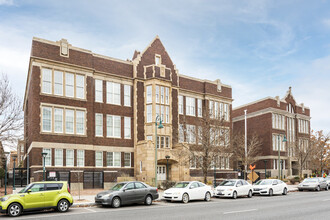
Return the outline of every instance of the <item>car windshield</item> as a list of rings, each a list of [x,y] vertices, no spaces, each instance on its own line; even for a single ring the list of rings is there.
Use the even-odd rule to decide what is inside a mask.
[[[273,181],[271,180],[260,180],[254,185],[271,185]]]
[[[19,193],[24,193],[30,188],[32,184],[27,185],[26,187],[19,191]]]
[[[221,186],[234,186],[236,182],[237,181],[229,180],[225,180],[227,181],[223,181],[220,185]]]
[[[115,191],[119,191],[122,187],[123,189],[123,186],[127,183],[119,183],[117,184],[111,188],[111,190]]]
[[[173,188],[184,188],[188,186],[189,182],[180,182],[176,184]]]
[[[316,179],[306,179],[302,182],[308,182],[306,183],[311,182],[318,182],[318,180]]]

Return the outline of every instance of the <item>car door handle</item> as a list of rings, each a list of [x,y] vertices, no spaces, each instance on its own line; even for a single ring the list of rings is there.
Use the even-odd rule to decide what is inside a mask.
[[[41,195],[40,193],[40,196],[44,196],[43,192]]]

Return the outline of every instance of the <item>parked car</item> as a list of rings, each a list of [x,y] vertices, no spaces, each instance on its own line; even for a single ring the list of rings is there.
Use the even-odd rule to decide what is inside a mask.
[[[234,199],[241,196],[246,196],[250,198],[252,197],[253,193],[253,188],[251,184],[244,180],[238,179],[230,179],[224,181],[218,186],[216,187],[215,192],[215,196],[218,197],[231,197]]]
[[[330,176],[327,176],[325,179],[328,185],[329,187],[330,185]]]
[[[265,180],[260,180],[256,183],[253,186],[253,194],[267,195],[271,196],[277,194],[287,195],[288,189],[287,184],[280,180],[276,179],[263,179]]]
[[[70,193],[69,184],[65,181],[48,181],[44,182],[35,182],[28,185],[18,193],[4,196],[0,198],[0,213],[6,213],[10,216],[15,217],[19,216],[23,212],[34,210],[39,210],[52,208],[56,208],[60,212],[66,212],[73,203],[73,199]]]
[[[303,180],[303,182],[298,185],[298,189],[299,191],[308,190],[314,190],[319,191],[323,189],[328,190],[329,187],[325,179],[321,177],[317,177],[315,178],[307,178]]]
[[[109,190],[98,193],[95,198],[95,203],[100,204],[105,206],[110,205],[114,208],[118,208],[122,205],[137,203],[143,203],[146,205],[151,205],[154,200],[158,199],[159,196],[157,187],[152,187],[143,182],[135,181],[131,181],[127,182],[122,182],[115,185]]]
[[[191,200],[201,200],[210,201],[211,197],[211,193],[212,191],[211,187],[206,185],[203,183],[196,181],[186,181],[184,182],[180,182],[178,183],[173,187],[169,189],[164,191],[163,199],[169,201],[182,201],[183,203],[187,203]]]

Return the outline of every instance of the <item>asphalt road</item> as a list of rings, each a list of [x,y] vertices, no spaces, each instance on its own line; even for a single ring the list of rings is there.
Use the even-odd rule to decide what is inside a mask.
[[[26,219],[77,220],[89,219],[93,220],[102,219],[132,219],[136,220],[157,219],[220,219],[274,219],[279,220],[286,219],[330,219],[330,191],[324,191],[320,192],[294,192],[290,193],[286,196],[275,196],[271,197],[265,196],[255,196],[251,199],[247,198],[238,198],[237,200],[229,199],[220,199],[214,198],[209,202],[200,201],[190,202],[187,204],[178,203],[156,202],[151,206],[137,205],[125,206],[118,209],[98,207],[78,208],[72,208],[66,213],[60,213],[52,211],[48,211],[24,214],[16,219]],[[1,214],[2,219],[11,218]]]

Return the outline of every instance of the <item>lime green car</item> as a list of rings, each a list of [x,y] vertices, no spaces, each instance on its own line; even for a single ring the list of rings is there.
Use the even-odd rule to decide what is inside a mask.
[[[0,213],[6,213],[13,217],[19,216],[22,212],[27,211],[39,210],[43,209],[56,208],[60,212],[66,212],[73,203],[73,199],[70,193],[69,184],[65,181],[46,181],[44,182],[35,182],[28,185],[18,193],[0,197]]]

